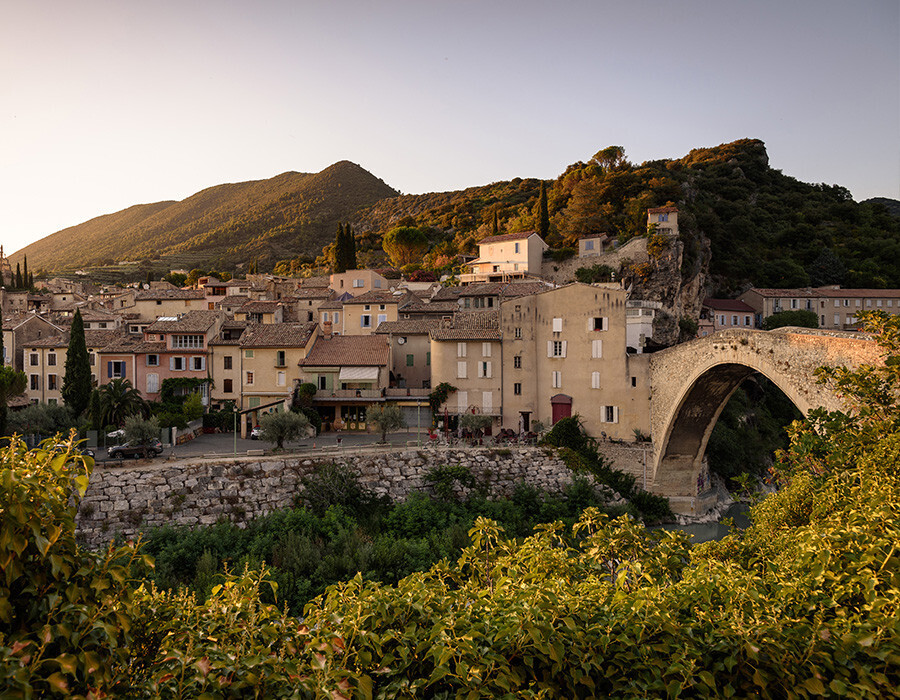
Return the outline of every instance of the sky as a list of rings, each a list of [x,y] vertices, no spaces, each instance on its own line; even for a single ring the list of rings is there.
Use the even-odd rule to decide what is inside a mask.
[[[750,137],[765,141],[771,166],[802,181],[843,185],[857,201],[876,196],[900,198],[900,4],[895,0],[538,0],[247,0],[43,0],[0,0],[0,241],[7,254],[56,231],[140,203],[182,199],[216,184],[268,178],[286,171],[317,172],[342,159],[355,162],[403,193],[449,191],[520,177],[551,179],[609,145],[622,145],[631,162],[682,157],[691,150]]]

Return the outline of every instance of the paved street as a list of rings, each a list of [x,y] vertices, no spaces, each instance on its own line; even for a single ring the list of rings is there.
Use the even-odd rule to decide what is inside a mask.
[[[233,433],[202,434],[191,441],[174,447],[165,448],[162,457],[186,458],[210,456],[247,456],[248,451],[271,451],[274,444],[261,440],[242,439],[238,434],[236,440]],[[354,433],[342,432],[324,434],[316,437],[286,443],[285,448],[286,452],[303,451],[312,452],[339,447],[348,448],[372,445],[380,439],[380,433]],[[388,434],[388,443],[398,447],[406,447],[409,443],[416,444],[417,437],[415,429]],[[105,448],[99,448],[96,456],[98,461],[107,460]],[[421,444],[428,444],[428,433],[423,429],[420,433]]]

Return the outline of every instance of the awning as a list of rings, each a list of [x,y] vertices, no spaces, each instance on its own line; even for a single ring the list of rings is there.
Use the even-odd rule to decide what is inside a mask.
[[[339,374],[339,381],[377,381],[379,374],[379,367],[342,367]]]

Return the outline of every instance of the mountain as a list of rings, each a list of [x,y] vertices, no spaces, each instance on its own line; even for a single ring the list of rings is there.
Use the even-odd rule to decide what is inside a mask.
[[[266,180],[220,185],[203,190],[180,202],[162,202],[136,206],[61,230],[30,245],[11,256],[13,264],[27,255],[30,268],[63,271],[126,260],[189,257],[210,267],[229,268],[255,257],[264,262],[299,255],[316,255],[334,236],[338,223],[353,218],[357,211],[383,198],[396,196],[398,192],[359,166],[347,161],[341,161],[316,174],[288,172]]]
[[[683,280],[704,279],[696,294],[733,295],[750,286],[781,287],[833,284],[858,287],[900,287],[900,219],[892,215],[897,200],[879,199],[855,203],[847,189],[837,185],[803,183],[771,167],[763,141],[743,139],[712,147],[694,149],[682,158],[630,163],[622,146],[606,147],[584,162],[576,162],[547,184],[550,231],[547,239],[560,260],[586,234],[606,233],[622,242],[646,232],[647,207],[678,205]],[[542,181],[521,178],[450,192],[403,196],[357,165],[342,161],[316,174],[285,173],[272,179],[211,187],[183,201],[140,205],[60,231],[14,254],[13,264],[27,254],[30,269],[71,270],[110,261],[145,260],[143,269],[159,271],[173,266],[228,270],[256,258],[261,270],[286,274],[309,270],[309,261],[333,241],[338,222],[350,222],[358,240],[361,261],[368,266],[384,265],[381,237],[397,225],[418,226],[432,242],[422,266],[446,270],[459,262],[458,254],[477,252],[477,241],[492,234],[534,229],[533,213]]]

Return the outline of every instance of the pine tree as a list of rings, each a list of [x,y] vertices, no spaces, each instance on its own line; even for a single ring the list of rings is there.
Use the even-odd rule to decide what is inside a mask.
[[[495,211],[493,216],[492,231],[492,235],[498,235],[499,229],[499,216],[497,211]]]
[[[349,222],[346,226],[347,250],[347,270],[355,270],[358,268],[357,259],[356,241]]]
[[[16,272],[15,277],[15,287],[18,291],[24,288],[22,275],[20,263],[17,262]]]
[[[90,364],[80,310],[76,310],[71,329],[61,393],[65,405],[69,407],[75,416],[79,416],[88,407],[92,390]]]
[[[546,238],[549,231],[549,219],[546,186],[545,181],[541,181],[540,193],[539,198],[534,210],[535,230],[542,238]]]

